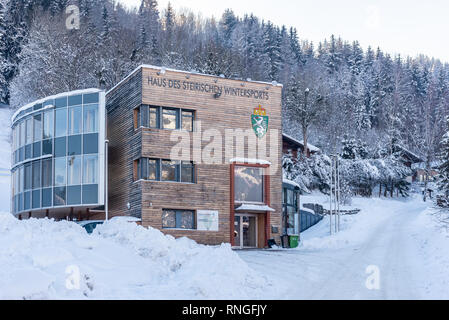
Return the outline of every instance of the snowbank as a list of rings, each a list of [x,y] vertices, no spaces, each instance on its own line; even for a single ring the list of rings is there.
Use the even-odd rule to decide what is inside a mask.
[[[260,299],[264,293],[271,290],[272,286],[266,278],[257,274],[227,245],[212,247],[199,245],[186,238],[176,240],[154,229],[148,229],[120,220],[112,221],[97,228],[93,234],[89,236],[78,224],[67,222],[56,222],[47,219],[19,221],[9,214],[1,213],[0,219],[0,299]],[[73,279],[79,279],[79,285],[73,289]]]

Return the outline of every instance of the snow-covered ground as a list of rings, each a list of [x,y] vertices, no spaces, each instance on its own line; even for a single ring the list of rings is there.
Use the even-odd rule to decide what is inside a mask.
[[[67,222],[54,222],[48,219],[19,221],[8,214],[0,214],[0,299],[260,299],[273,289],[269,280],[250,269],[228,245],[216,247],[201,246],[185,238],[177,240],[154,229],[148,229],[120,220],[97,227],[93,235],[88,235],[78,224]]]
[[[304,233],[301,245],[298,249],[285,251],[243,252],[239,254],[253,269],[264,274],[282,288],[282,292],[276,292],[274,296],[267,292],[267,298],[280,299],[449,299],[449,240],[447,231],[441,228],[435,219],[430,203],[423,203],[419,196],[407,200],[355,199],[352,205],[363,210],[359,215],[342,217],[342,230],[338,235],[329,236],[330,231],[328,218]],[[378,280],[379,287],[375,288]]]
[[[214,247],[199,245],[185,238],[176,240],[153,229],[147,229],[122,221],[114,221],[97,228],[93,235],[87,235],[84,229],[73,223],[52,221],[48,219],[19,221],[6,212],[0,216],[0,299],[431,299],[449,299],[449,238],[446,230],[438,227],[431,207],[416,197],[406,200],[354,199],[354,206],[363,209],[359,215],[342,217],[342,232],[329,237],[329,221],[326,219],[304,233],[300,248],[289,250],[232,251],[229,245]],[[370,291],[365,283],[378,271],[380,288]]]

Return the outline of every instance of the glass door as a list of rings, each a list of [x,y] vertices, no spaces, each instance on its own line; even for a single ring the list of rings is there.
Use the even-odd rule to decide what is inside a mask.
[[[236,215],[234,223],[235,229],[234,233],[235,237],[234,240],[234,246],[240,248],[258,248],[257,241],[258,237],[257,232],[257,227],[258,219],[256,215]]]

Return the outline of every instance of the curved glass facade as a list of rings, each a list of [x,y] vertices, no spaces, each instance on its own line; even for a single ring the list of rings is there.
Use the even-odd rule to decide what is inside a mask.
[[[104,204],[104,169],[105,109],[105,96],[104,92],[94,89],[76,91],[42,99],[19,110],[13,117],[12,132],[13,139],[12,146],[12,211],[16,214],[45,209],[65,207],[96,207]]]

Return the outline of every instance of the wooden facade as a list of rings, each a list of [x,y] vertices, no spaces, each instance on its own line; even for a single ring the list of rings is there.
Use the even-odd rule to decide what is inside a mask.
[[[143,226],[155,228],[175,237],[188,237],[202,244],[217,245],[224,243],[233,243],[234,222],[233,217],[235,206],[233,195],[233,169],[235,165],[246,165],[239,160],[231,161],[239,152],[234,144],[232,156],[225,154],[225,142],[226,130],[234,129],[252,132],[253,137],[244,141],[245,156],[255,140],[259,141],[252,130],[251,118],[255,108],[261,107],[265,109],[269,118],[268,132],[262,140],[267,142],[267,150],[273,147],[276,151],[263,160],[269,161],[272,165],[263,165],[270,174],[265,177],[265,204],[276,210],[272,212],[258,212],[264,224],[258,225],[259,231],[258,247],[265,247],[269,239],[274,239],[280,244],[282,209],[282,120],[281,105],[282,85],[242,81],[147,66],[141,66],[107,94],[107,130],[110,143],[109,156],[109,206],[110,216],[128,215],[141,218]],[[193,161],[195,165],[195,183],[184,183],[138,180],[134,177],[136,169],[134,161],[140,158],[172,159],[171,150],[178,144],[178,140],[171,137],[177,133],[172,130],[154,129],[136,126],[134,109],[141,104],[160,107],[188,109],[195,112],[195,129],[190,134],[191,143],[190,154],[184,161]],[[208,210],[219,211],[219,231],[209,231],[170,229],[162,229],[162,213],[164,209],[177,210]],[[222,163],[206,164],[196,158],[211,142],[208,138],[197,145],[194,143],[195,137],[211,129],[223,136]]]

